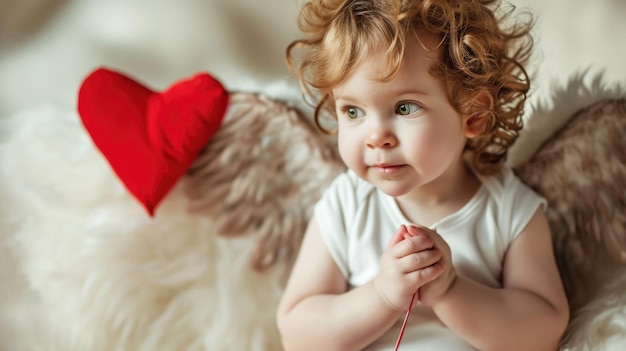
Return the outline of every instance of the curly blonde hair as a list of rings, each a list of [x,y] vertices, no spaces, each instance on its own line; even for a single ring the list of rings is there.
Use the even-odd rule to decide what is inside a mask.
[[[387,56],[386,74],[382,80],[392,79],[399,70],[403,60],[407,39],[424,32],[436,35],[441,51],[439,63],[430,68],[430,74],[444,82],[451,105],[462,115],[480,116],[487,119],[485,130],[478,136],[467,140],[466,149],[472,152],[473,167],[482,174],[489,174],[498,170],[506,159],[507,151],[517,138],[522,125],[523,108],[530,85],[529,76],[524,67],[531,53],[533,42],[529,33],[533,25],[533,17],[527,12],[510,26],[503,25],[516,8],[505,10],[499,0],[310,0],[300,9],[299,26],[305,37],[294,41],[287,47],[287,64],[298,77],[305,96],[315,107],[315,122],[322,131],[329,133],[319,122],[323,110],[334,116],[334,102],[330,91],[354,72],[373,50],[385,48]]]

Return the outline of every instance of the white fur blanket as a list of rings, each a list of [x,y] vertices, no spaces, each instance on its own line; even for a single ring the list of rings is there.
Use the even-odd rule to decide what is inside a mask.
[[[155,220],[150,220],[122,187],[92,144],[74,112],[45,109],[31,111],[17,116],[19,127],[3,149],[1,186],[2,198],[2,239],[5,265],[13,268],[11,288],[4,284],[1,303],[0,350],[96,351],[101,350],[276,350],[280,348],[274,324],[274,307],[281,293],[279,267],[260,273],[250,268],[249,257],[256,243],[253,236],[234,238],[219,236],[211,219],[189,215],[181,184],[167,197]]]
[[[159,208],[154,219],[149,218],[122,186],[83,128],[77,115],[71,111],[48,108],[29,110],[2,121],[4,128],[0,145],[0,240],[3,250],[3,288],[0,297],[0,350],[96,351],[101,350],[279,350],[280,345],[275,324],[275,310],[285,277],[293,259],[319,191],[342,169],[329,143],[314,135],[314,129],[295,109],[267,98],[251,94],[233,93],[230,100],[228,112],[218,134]]]
[[[259,249],[259,232],[250,231],[245,235],[223,236],[218,218],[188,213],[194,201],[184,193],[192,178],[183,180],[166,199],[154,220],[150,219],[119,183],[84,131],[75,112],[53,108],[42,108],[24,111],[2,121],[0,132],[0,274],[0,350],[35,351],[133,350],[152,351],[187,350],[277,350],[281,348],[274,320],[275,308],[281,293],[283,276],[290,262],[284,256],[268,269],[261,271],[253,270],[250,259]],[[622,350],[626,342],[626,268],[618,268],[607,277],[596,296],[574,316],[562,350]],[[311,195],[340,170],[328,152],[310,152],[324,145],[314,143],[298,150],[290,160],[299,167],[284,169],[282,181],[300,179],[294,172],[308,165],[304,172],[316,176],[305,180]],[[307,212],[291,205],[289,218],[306,218]],[[307,140],[308,129],[304,128],[296,139]],[[277,194],[270,188],[264,191],[269,198]],[[260,133],[277,133],[278,127]],[[313,194],[305,206],[310,206],[315,199]],[[293,227],[303,231],[302,223]],[[238,177],[235,171],[228,179]]]

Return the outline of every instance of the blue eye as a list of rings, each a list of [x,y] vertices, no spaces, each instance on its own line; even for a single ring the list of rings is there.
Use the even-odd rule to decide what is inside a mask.
[[[414,103],[406,102],[400,102],[396,107],[396,114],[403,116],[408,116],[418,112],[421,110],[421,106],[418,105]]]
[[[344,110],[345,115],[350,119],[355,119],[365,116],[364,111],[359,108],[355,107],[348,107]]]

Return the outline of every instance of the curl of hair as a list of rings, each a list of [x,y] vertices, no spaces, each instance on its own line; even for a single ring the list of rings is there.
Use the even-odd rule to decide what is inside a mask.
[[[460,115],[478,114],[487,117],[487,127],[481,135],[467,140],[466,149],[472,152],[472,162],[475,169],[484,175],[497,171],[506,159],[507,151],[517,138],[522,127],[523,108],[530,86],[529,76],[524,67],[530,56],[533,44],[529,33],[534,21],[528,12],[509,23],[516,8],[512,5],[503,6],[498,0],[310,0],[301,7],[298,24],[305,37],[294,41],[287,47],[287,64],[298,77],[305,99],[316,107],[315,120],[321,131],[329,132],[321,126],[320,117],[324,111],[334,116],[334,103],[331,93],[332,88],[350,76],[371,53],[382,49],[386,51],[386,62],[384,80],[392,79],[399,70],[403,60],[407,40],[427,31],[441,39],[439,46],[441,53],[439,63],[430,69],[431,74],[445,83],[449,101]]]

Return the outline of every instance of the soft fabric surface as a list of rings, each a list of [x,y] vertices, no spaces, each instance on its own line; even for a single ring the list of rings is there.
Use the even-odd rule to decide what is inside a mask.
[[[273,315],[283,277],[300,236],[271,237],[267,228],[253,226],[261,216],[269,216],[267,202],[245,207],[248,215],[227,217],[230,208],[211,206],[228,197],[234,206],[254,198],[281,199],[277,205],[293,219],[292,228],[302,228],[307,206],[336,169],[327,169],[318,180],[319,165],[334,158],[313,156],[308,178],[281,175],[276,177],[320,182],[298,208],[298,196],[277,181],[262,189],[236,187],[229,198],[228,180],[215,177],[205,183],[198,177],[198,188],[211,189],[210,183],[221,184],[194,201],[186,195],[192,176],[175,187],[153,222],[121,186],[81,128],[74,110],[78,88],[86,74],[102,64],[131,73],[156,89],[163,89],[176,80],[204,70],[219,77],[229,90],[259,91],[270,97],[286,99],[308,111],[284,64],[284,48],[296,35],[295,16],[299,0],[162,0],[140,1],[114,0],[5,0],[0,2],[0,307],[0,351],[26,351],[119,350],[123,344],[127,350],[279,350]],[[513,165],[521,165],[576,112],[601,100],[624,97],[623,90],[612,88],[626,81],[626,46],[619,45],[619,33],[626,33],[626,1],[514,0],[513,5],[531,8],[538,18],[535,32],[537,51],[531,66],[534,78],[526,118],[529,122],[508,160]],[[626,273],[622,267],[598,266],[596,271],[608,271],[607,278],[597,285],[597,294],[573,316],[566,350],[624,350],[626,330]],[[216,167],[238,184],[246,184],[260,174],[272,174],[281,160],[265,158],[262,168],[241,173],[229,168],[228,157],[205,166]],[[254,133],[243,138],[249,125],[243,122],[220,143],[238,140],[254,140]],[[249,219],[239,235],[226,236],[243,217]],[[260,151],[260,147],[235,154],[242,159]],[[271,222],[287,225],[276,212]],[[187,207],[199,210],[194,216],[187,213]],[[281,143],[260,144],[279,149]],[[306,166],[303,158],[292,164]],[[317,143],[303,148],[317,149]]]
[[[603,350],[618,351],[626,349],[626,267],[622,266],[618,267],[601,267],[610,270],[606,272],[606,279],[599,285],[593,298],[574,315],[568,329],[563,345],[563,351],[572,351]]]
[[[623,348],[626,344],[626,256],[626,98],[602,100],[591,105],[575,114],[562,129],[549,138],[529,160],[515,169],[520,177],[549,201],[547,214],[552,232],[557,261],[570,303],[572,322],[569,327],[565,341],[565,350],[610,350]]]
[[[30,110],[3,121],[6,133],[0,148],[0,192],[5,200],[0,211],[0,231],[7,255],[3,256],[14,285],[3,293],[3,301],[12,301],[12,309],[3,308],[1,318],[13,329],[3,329],[2,348],[29,350],[276,350],[281,348],[275,325],[275,312],[285,275],[289,270],[313,206],[323,189],[343,168],[330,141],[321,137],[298,111],[281,102],[254,94],[234,93],[224,124],[184,178],[173,190],[154,219],[150,219],[114,175],[89,138],[75,113],[56,109]],[[522,178],[540,190],[551,203],[550,218],[560,264],[573,303],[573,316],[563,350],[618,350],[626,344],[625,274],[620,247],[605,245],[611,239],[623,244],[623,211],[606,223],[598,222],[608,209],[583,199],[592,195],[586,187],[615,189],[601,199],[615,199],[607,205],[619,211],[624,204],[619,194],[625,160],[615,163],[610,156],[623,149],[623,138],[610,143],[600,142],[595,148],[573,147],[584,136],[591,140],[614,140],[603,135],[623,132],[624,99],[601,101],[576,115],[564,130],[553,136],[530,160],[517,168]],[[596,162],[599,166],[580,170],[599,170],[601,175],[568,172],[574,160]],[[583,225],[574,231],[563,231],[562,218],[574,218]],[[585,242],[585,256],[569,243]],[[580,212],[564,205],[580,199]],[[613,260],[596,261],[611,252]]]
[[[207,71],[216,75],[231,90],[243,89],[267,92],[266,86],[289,77],[284,61],[284,49],[298,34],[295,17],[302,0],[155,0],[147,1],[107,0],[2,0],[0,4],[0,116],[13,114],[22,110],[47,104],[73,106],[76,92],[86,74],[101,65],[118,68],[139,77],[154,88],[164,88],[175,80],[199,71]],[[533,33],[536,40],[536,53],[531,69],[534,74],[531,100],[539,100],[552,92],[551,83],[564,84],[578,71],[588,69],[593,73],[604,71],[611,81],[626,81],[626,45],[620,45],[619,33],[626,33],[626,2],[617,0],[509,0],[507,6],[514,5],[521,9],[528,8],[535,14],[537,24]],[[292,79],[290,86],[298,88]]]
[[[15,311],[1,309],[19,334],[0,340],[0,349],[66,351],[77,350],[279,350],[280,346],[275,325],[275,310],[285,277],[301,238],[313,205],[324,187],[342,169],[332,148],[297,111],[284,104],[257,95],[234,93],[222,128],[194,165],[189,176],[181,181],[163,203],[155,219],[150,219],[136,201],[126,191],[94,146],[74,113],[52,109],[34,110],[15,116],[12,133],[0,148],[0,189],[3,199],[0,215],[2,242],[8,244],[15,273],[23,276],[34,295],[20,296],[26,290],[15,285],[7,297],[20,302]],[[34,325],[21,329],[23,313],[30,313],[35,319]]]
[[[606,266],[626,264],[626,147],[626,98],[597,102],[574,115],[564,128],[547,140],[532,158],[516,169],[519,177],[548,200],[548,219],[551,225],[558,262],[572,308],[575,312],[587,301],[605,278]]]
[[[221,83],[205,71],[176,82],[163,92],[154,91],[137,80],[123,73],[103,67],[95,70],[86,77],[78,92],[77,108],[83,124],[95,144],[126,187],[146,209],[151,216],[160,202],[186,172],[197,156],[220,127],[228,104],[229,95]]]
[[[609,264],[608,266],[599,266],[596,272],[600,271],[605,278],[594,289],[595,293],[587,303],[573,315],[562,346],[562,351],[594,351],[598,350],[613,351],[625,350],[626,344],[626,268],[622,264],[619,268]]]

